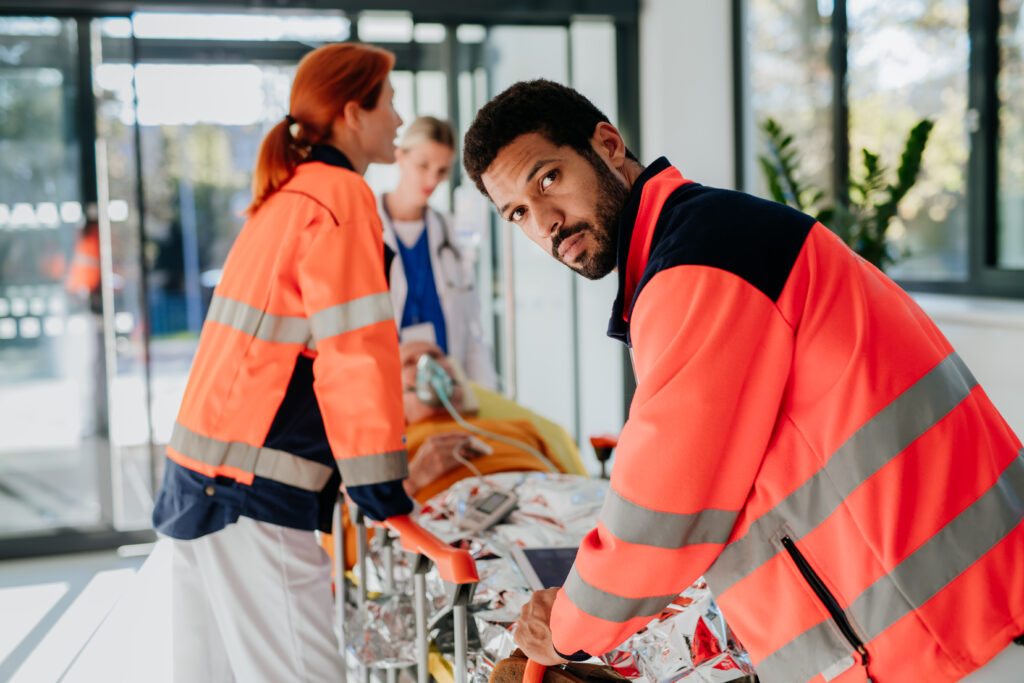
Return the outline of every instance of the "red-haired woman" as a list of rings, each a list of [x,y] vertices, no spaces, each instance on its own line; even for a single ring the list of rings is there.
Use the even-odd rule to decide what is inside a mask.
[[[174,681],[340,681],[344,665],[331,624],[330,564],[314,537],[316,528],[327,530],[341,477],[349,496],[371,517],[381,519],[412,510],[400,482],[407,474],[397,333],[383,269],[382,229],[372,192],[361,177],[369,164],[394,162],[394,140],[401,120],[392,106],[392,53],[359,44],[336,44],[313,50],[299,65],[292,87],[289,114],[267,134],[259,153],[248,220],[229,253],[212,300],[166,458],[166,471],[153,514],[154,528],[171,539]]]

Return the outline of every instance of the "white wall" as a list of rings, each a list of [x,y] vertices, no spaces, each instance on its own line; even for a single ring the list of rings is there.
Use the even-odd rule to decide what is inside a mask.
[[[1024,302],[1013,300],[998,300],[947,295],[913,294],[914,298],[937,324],[1019,437],[1024,436],[1024,338]]]
[[[706,185],[734,189],[734,158],[732,88],[731,3],[721,0],[642,0],[640,22],[641,161],[647,164],[663,154],[688,178]]]

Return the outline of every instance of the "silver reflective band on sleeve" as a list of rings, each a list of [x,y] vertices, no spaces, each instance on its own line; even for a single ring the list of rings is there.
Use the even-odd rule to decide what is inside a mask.
[[[657,615],[673,600],[677,597],[678,593],[669,595],[638,598],[627,598],[604,591],[585,582],[579,575],[574,564],[567,578],[564,587],[567,596],[574,605],[587,614],[606,621],[621,623],[635,617],[648,617]]]
[[[319,311],[310,317],[314,340],[318,342],[328,338],[380,322],[394,320],[394,312],[389,293],[383,292],[363,297]]]
[[[902,618],[928,601],[1024,522],[1024,451],[1021,451],[989,489],[920,547],[862,592],[846,610],[863,632],[862,637],[867,644]],[[808,630],[768,656],[755,668],[764,681],[809,681],[823,671],[836,658],[831,655],[844,646],[830,621],[825,621]]]
[[[952,353],[862,426],[831,455],[824,466],[773,508],[753,522],[745,535],[726,546],[705,576],[714,594],[720,595],[781,551],[770,540],[783,525],[788,525],[798,537],[805,536],[829,517],[854,490],[941,420],[967,397],[977,382],[956,353]]]
[[[408,455],[405,449],[382,453],[349,457],[336,460],[337,464],[342,476],[342,482],[347,486],[369,485],[406,478],[408,474]]]
[[[631,543],[670,549],[678,549],[689,545],[707,543],[722,544],[727,541],[738,513],[734,511],[710,509],[693,514],[681,514],[655,511],[628,500],[613,490],[608,490],[599,520],[616,538]]]
[[[291,343],[309,345],[311,338],[310,323],[305,317],[295,316],[273,315],[253,306],[230,298],[214,295],[207,316],[207,320],[219,323],[264,341],[282,343]]]
[[[215,467],[228,466],[304,490],[320,492],[327,483],[333,471],[331,467],[284,451],[237,442],[225,442],[198,434],[176,422],[169,445],[187,457]]]

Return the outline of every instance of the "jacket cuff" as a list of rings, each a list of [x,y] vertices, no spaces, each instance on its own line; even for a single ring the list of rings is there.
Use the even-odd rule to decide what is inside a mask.
[[[398,515],[409,514],[413,509],[413,504],[403,487],[401,478],[390,481],[364,485],[346,486],[346,493],[365,515],[377,522]]]
[[[556,654],[564,659],[575,662],[580,662],[585,661],[591,658],[591,655],[581,650],[571,655],[564,654],[560,652],[555,648]]]

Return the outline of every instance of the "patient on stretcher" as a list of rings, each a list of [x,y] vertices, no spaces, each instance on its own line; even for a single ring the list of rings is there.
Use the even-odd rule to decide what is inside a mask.
[[[481,474],[514,471],[548,471],[546,464],[527,450],[500,440],[466,430],[441,406],[429,406],[419,398],[415,390],[417,363],[421,355],[428,354],[438,362],[450,376],[457,378],[457,373],[439,347],[426,341],[409,341],[400,346],[410,472],[405,487],[410,496],[421,502],[446,489],[457,481],[477,474],[463,462],[468,460]],[[456,381],[450,398],[452,406],[473,426],[500,436],[521,442],[538,451],[563,472],[567,471],[552,451],[535,425],[527,419],[485,418],[477,416],[477,406],[469,388],[462,382]]]
[[[404,343],[400,348],[405,413],[407,422],[406,435],[410,474],[403,484],[410,496],[421,504],[458,481],[477,475],[462,461],[468,461],[481,474],[516,471],[550,471],[546,464],[525,449],[466,430],[441,406],[430,406],[417,397],[415,390],[417,363],[421,355],[429,353],[455,381],[450,401],[455,410],[470,424],[484,430],[522,443],[538,451],[561,472],[585,474],[575,446],[562,428],[502,397],[479,387],[473,389],[436,345],[425,341],[417,340]],[[344,511],[346,569],[354,565],[356,541],[346,507]],[[330,535],[324,535],[322,545],[333,558],[333,542]],[[483,404],[493,417],[481,416]]]

